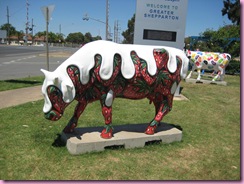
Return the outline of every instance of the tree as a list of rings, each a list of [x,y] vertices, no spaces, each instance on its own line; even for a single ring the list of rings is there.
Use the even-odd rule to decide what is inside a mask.
[[[226,25],[226,26],[219,28],[219,29],[213,36],[213,40],[217,40],[220,46],[222,47],[223,51],[223,52],[227,52],[231,54],[233,56],[239,56],[240,54],[240,41],[235,40],[233,39],[240,38],[240,26],[238,25]]]
[[[48,32],[48,42],[53,43],[58,43],[60,39],[60,35],[58,33],[56,34],[52,32]],[[42,37],[42,36],[46,37],[46,31],[42,31],[44,32],[39,32],[35,34],[35,36]]]
[[[52,32],[48,32],[48,41],[51,43],[57,43],[58,42],[58,38],[56,34]]]
[[[77,32],[75,33],[71,33],[67,36],[66,41],[69,42],[73,43],[82,44],[84,41],[84,36],[81,32]]]
[[[97,40],[102,40],[102,37],[101,36],[97,36],[92,38],[94,41]]]
[[[135,13],[132,18],[128,21],[128,25],[127,23],[128,29],[126,31],[122,32],[122,34],[124,38],[123,43],[132,44],[133,44],[134,34],[135,17]]]
[[[25,34],[23,30],[19,31],[17,31],[16,34],[18,38],[18,44],[21,39],[22,41],[22,37],[23,38]]]
[[[0,30],[4,30],[9,31],[9,36],[15,35],[17,32],[15,28],[16,27],[14,27],[10,24],[6,23],[6,24],[1,25]]]
[[[88,43],[92,41],[93,41],[92,36],[90,32],[86,32],[88,33],[85,33],[84,38],[84,43]]]
[[[226,52],[232,55],[233,56],[239,56],[240,54],[240,41],[234,40],[237,39],[240,37],[240,26],[238,25],[227,25],[222,27],[221,27],[216,31],[215,31],[211,29],[205,29],[207,30],[200,35],[203,37],[209,38],[208,39],[208,41],[204,42],[198,42],[194,48],[198,48],[203,51],[222,52]]]
[[[64,41],[64,34],[60,33],[56,33],[57,38],[59,43],[63,43]]]
[[[237,25],[240,25],[240,0],[225,0],[223,1],[224,5],[224,8],[222,10],[222,16],[227,15],[228,17],[232,22],[233,23]]]

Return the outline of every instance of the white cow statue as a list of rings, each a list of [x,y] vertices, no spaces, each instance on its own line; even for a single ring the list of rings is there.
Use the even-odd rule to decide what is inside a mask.
[[[188,50],[187,52],[186,50],[186,54],[193,66],[192,65],[192,69],[187,77],[188,80],[191,76],[193,71],[197,69],[198,74],[197,81],[200,81],[201,79],[201,73],[200,75],[201,69],[213,70],[218,73],[217,74],[212,80],[213,81],[217,81],[215,80],[220,79],[222,82],[225,74],[225,70],[231,58],[231,55],[227,53],[206,52],[196,51],[192,51]]]
[[[45,76],[42,88],[42,92],[45,99],[43,110],[47,119],[54,121],[58,120],[62,115],[66,107],[74,100],[78,101],[74,114],[63,131],[67,133],[73,132],[78,122],[80,116],[84,110],[87,104],[100,99],[102,110],[105,121],[105,126],[101,133],[102,138],[110,138],[113,136],[112,119],[112,104],[115,97],[131,99],[138,99],[147,98],[154,104],[156,112],[155,116],[145,130],[145,134],[153,134],[163,117],[171,110],[175,91],[181,80],[186,77],[188,69],[189,60],[183,51],[175,48],[160,46],[147,46],[141,45],[119,44],[107,41],[95,41],[85,45],[65,61],[53,72],[42,70]]]

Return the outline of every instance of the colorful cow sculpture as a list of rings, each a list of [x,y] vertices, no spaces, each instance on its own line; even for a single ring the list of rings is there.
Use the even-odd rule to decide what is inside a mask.
[[[225,73],[225,69],[227,66],[231,58],[231,55],[227,53],[222,53],[208,52],[194,51],[190,51],[188,50],[186,54],[193,66],[192,69],[187,77],[188,78],[190,78],[192,74],[193,71],[197,69],[198,75],[197,79],[198,81],[201,80],[201,74],[200,76],[201,69],[215,70],[214,71],[218,73],[217,74],[212,80],[213,81],[215,81],[220,78],[221,82],[223,80]]]
[[[101,138],[110,138],[113,136],[112,127],[112,102],[115,97],[119,97],[131,99],[137,99],[148,98],[155,106],[156,114],[154,118],[149,124],[145,132],[147,134],[153,134],[163,117],[171,110],[174,93],[182,78],[186,78],[189,60],[183,51],[171,47],[118,44],[107,41],[95,41],[85,45],[59,66],[55,71],[51,72],[45,70],[41,70],[45,76],[42,88],[42,92],[44,96],[45,102],[43,110],[47,119],[55,121],[61,117],[65,109],[74,99],[78,101],[74,114],[63,131],[66,133],[71,133],[77,125],[78,119],[84,110],[88,103],[98,100],[100,100],[102,108],[102,113],[105,120],[105,127],[101,133]]]

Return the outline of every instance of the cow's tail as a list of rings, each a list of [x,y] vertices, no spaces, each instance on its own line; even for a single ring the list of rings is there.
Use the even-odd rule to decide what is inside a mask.
[[[173,56],[170,52],[168,52],[169,56],[169,61],[168,59],[167,67],[170,73],[174,73],[175,72],[177,68],[177,64],[176,55]]]
[[[187,75],[189,65],[189,61],[188,57],[184,54],[180,55],[182,56],[178,56],[182,59],[182,65],[180,75],[181,75],[181,79],[185,79]]]

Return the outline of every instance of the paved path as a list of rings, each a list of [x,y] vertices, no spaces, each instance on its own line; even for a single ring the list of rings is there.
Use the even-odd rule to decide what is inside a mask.
[[[41,86],[34,86],[36,87],[31,87],[18,89],[5,91],[0,92],[0,109],[4,108],[18,105],[33,101],[36,101],[44,98],[41,92]]]

